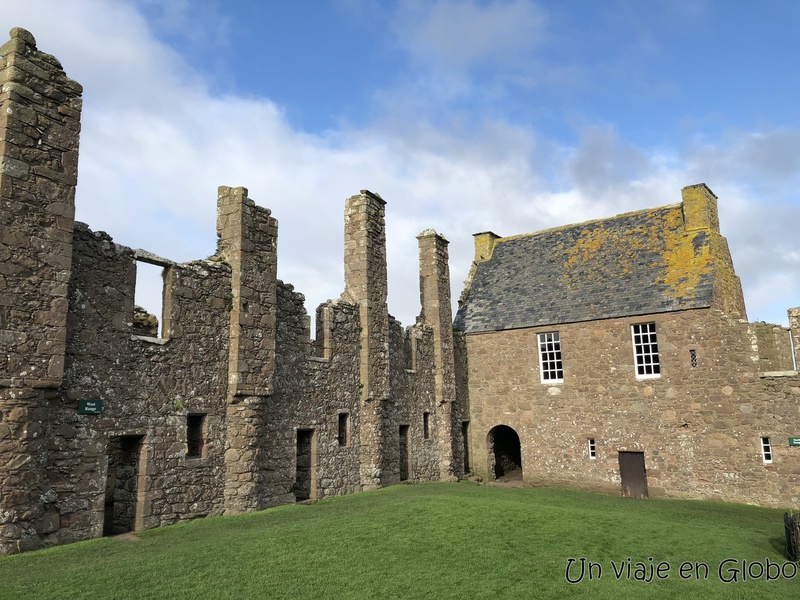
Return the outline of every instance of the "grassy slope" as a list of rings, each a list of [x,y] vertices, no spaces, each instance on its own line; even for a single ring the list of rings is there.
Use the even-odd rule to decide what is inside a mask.
[[[248,515],[201,520],[142,533],[140,541],[103,539],[0,559],[0,598],[43,600],[49,598],[186,598],[190,600],[240,598],[601,598],[684,597],[691,593],[703,598],[797,598],[800,593],[800,573],[793,580],[720,582],[717,566],[726,558],[784,563],[782,511],[736,505],[689,501],[659,500],[637,501],[567,490],[490,488],[461,483],[402,486],[327,500],[311,506],[286,506]],[[610,563],[627,559],[666,561],[672,566],[668,580],[648,583],[616,580]],[[568,557],[584,557],[603,565],[603,578],[569,585],[564,578]],[[680,580],[677,567],[685,560],[709,564],[709,580]]]

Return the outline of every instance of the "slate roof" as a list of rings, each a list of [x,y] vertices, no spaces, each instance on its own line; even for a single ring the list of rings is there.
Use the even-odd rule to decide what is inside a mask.
[[[471,333],[550,325],[709,307],[712,302],[715,271],[708,230],[685,231],[681,204],[677,204],[523,235],[497,239],[491,258],[478,263],[454,323],[455,328]]]

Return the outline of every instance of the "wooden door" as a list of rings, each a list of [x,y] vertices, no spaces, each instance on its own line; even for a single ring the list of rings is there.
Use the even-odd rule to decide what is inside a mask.
[[[633,498],[648,498],[644,452],[619,452],[620,473],[622,482],[622,496]]]

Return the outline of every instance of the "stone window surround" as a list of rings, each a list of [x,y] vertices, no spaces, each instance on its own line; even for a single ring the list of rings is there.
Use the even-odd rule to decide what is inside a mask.
[[[559,332],[555,331],[538,333],[537,335],[539,362],[540,380],[542,384],[555,384],[564,382],[563,373],[563,359]]]
[[[160,330],[158,336],[150,336],[132,335],[130,339],[151,343],[164,345],[171,337],[169,329],[168,308],[164,299],[168,278],[168,271],[177,265],[175,262],[157,255],[151,252],[141,249],[136,249],[134,252],[134,263],[140,262],[160,267],[162,268],[162,300],[161,313],[159,320],[159,326]],[[134,288],[134,298],[135,296],[135,286]]]
[[[660,354],[658,350],[656,323],[652,321],[643,323],[635,323],[631,325],[631,337],[634,360],[635,375],[637,380],[646,379],[653,379],[661,377]],[[647,341],[640,337],[638,336],[647,336]],[[652,372],[647,373],[648,367]],[[637,337],[640,338],[637,344]]]
[[[350,429],[350,412],[345,410],[338,411],[337,428],[337,439],[338,447],[343,448],[349,447],[351,444]]]
[[[207,413],[191,412],[186,415],[186,441],[187,445],[186,460],[198,460],[206,457],[207,445]],[[196,447],[199,440],[199,448]]]

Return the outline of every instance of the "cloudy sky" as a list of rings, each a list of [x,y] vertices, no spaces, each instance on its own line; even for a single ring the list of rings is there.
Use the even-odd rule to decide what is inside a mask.
[[[58,56],[68,75],[85,86],[76,216],[121,243],[182,262],[214,253],[216,187],[242,185],[279,220],[279,276],[306,295],[308,311],[343,291],[343,200],[365,188],[387,199],[390,312],[408,325],[419,311],[416,235],[430,226],[450,239],[452,288],[458,297],[472,257],[472,233],[489,230],[504,236],[680,201],[681,187],[705,181],[719,197],[721,223],[743,284],[750,319],[786,323],[786,308],[800,305],[800,39],[800,4],[794,0],[757,2],[742,0],[407,0],[2,0],[1,35],[16,25],[32,31],[41,50]]]

